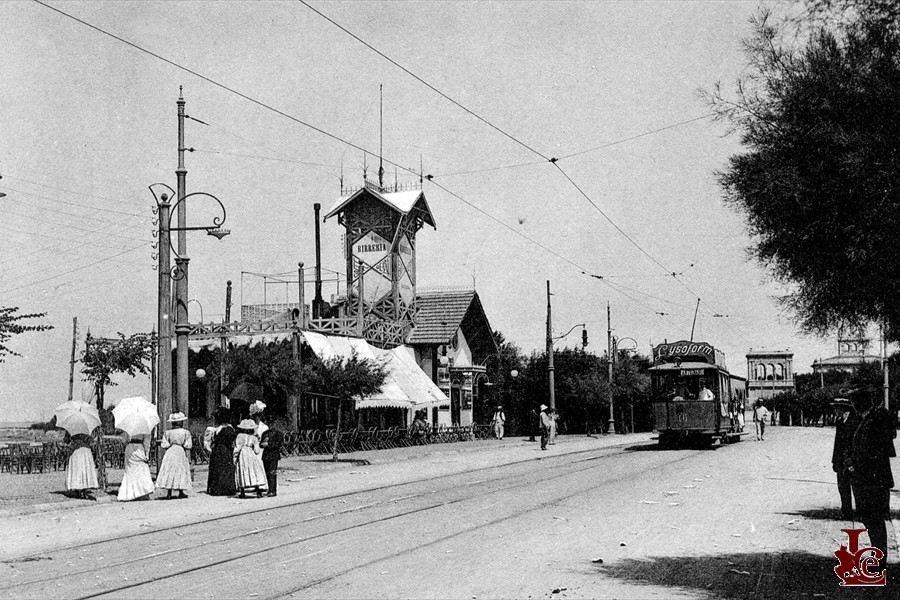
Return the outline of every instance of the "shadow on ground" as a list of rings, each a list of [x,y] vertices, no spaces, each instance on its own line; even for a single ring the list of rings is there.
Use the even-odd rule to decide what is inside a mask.
[[[609,565],[596,565],[596,572],[604,576],[632,583],[683,589],[688,592],[699,592],[715,599],[794,600],[805,598],[882,599],[898,597],[897,573],[890,573],[893,579],[886,588],[870,587],[843,588],[835,574],[836,559],[800,552],[729,554],[715,556],[693,557],[664,557],[645,559],[628,559]]]
[[[370,461],[363,459],[337,459],[336,461],[330,458],[324,458],[320,459],[314,459],[306,462],[317,463],[346,463],[351,464],[354,466],[367,466],[372,465]]]
[[[645,451],[656,452],[671,452],[685,450],[695,450],[714,451],[720,446],[696,443],[692,444],[687,441],[675,447],[663,446],[654,441],[650,443],[646,443],[625,447],[623,450],[627,452],[641,452]]]
[[[848,528],[851,524],[851,522],[843,518],[839,508],[825,507],[817,508],[792,512],[782,513],[791,516],[797,516],[809,519],[837,521],[842,521],[846,523]],[[900,510],[891,510],[891,520],[900,520]]]

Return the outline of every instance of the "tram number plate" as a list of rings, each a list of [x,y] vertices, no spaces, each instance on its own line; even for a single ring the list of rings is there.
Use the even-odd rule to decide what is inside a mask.
[[[698,376],[702,376],[704,371],[701,369],[681,369],[679,374],[681,377]]]

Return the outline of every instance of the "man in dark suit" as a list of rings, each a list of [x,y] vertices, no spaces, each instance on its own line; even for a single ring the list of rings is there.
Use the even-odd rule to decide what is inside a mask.
[[[889,458],[895,455],[893,440],[896,436],[896,424],[892,414],[885,409],[876,390],[870,388],[856,392],[852,398],[858,407],[865,410],[853,437],[848,468],[850,474],[853,494],[856,504],[857,515],[867,529],[871,545],[884,553],[880,563],[882,569],[888,562],[888,553],[886,520],[890,518],[890,490],[894,485]]]
[[[262,459],[266,475],[268,490],[267,495],[272,497],[277,496],[277,470],[283,444],[283,434],[274,422],[262,435],[260,445],[263,449]]]
[[[859,424],[859,419],[853,405],[848,399],[836,398],[832,403],[835,415],[835,436],[832,460],[833,471],[836,473],[838,489],[841,503],[841,517],[845,520],[853,520],[851,481],[850,474],[847,469],[851,450],[853,437]]]

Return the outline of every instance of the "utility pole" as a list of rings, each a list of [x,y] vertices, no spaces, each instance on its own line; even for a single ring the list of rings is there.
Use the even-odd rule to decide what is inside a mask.
[[[69,387],[68,400],[69,402],[73,401],[74,372],[77,338],[77,317],[73,317],[73,332],[72,347],[70,365]]]
[[[178,166],[176,170],[177,186],[178,246],[176,261],[178,277],[176,284],[176,311],[175,330],[177,342],[176,360],[177,378],[177,395],[174,407],[176,411],[187,413],[189,404],[188,349],[188,337],[189,331],[187,302],[188,298],[188,262],[186,244],[187,225],[186,216],[186,170],[184,160],[185,147],[184,140],[185,102],[180,87],[177,103],[178,129]],[[168,243],[168,235],[160,240],[161,244]]]
[[[881,329],[881,336],[882,340],[881,349],[881,359],[883,374],[883,381],[884,409],[890,411],[889,392],[889,365],[887,359],[887,341],[885,335],[885,330],[882,322]]]
[[[613,392],[613,367],[614,349],[611,325],[611,313],[610,304],[608,301],[607,306],[608,328],[608,383],[609,405],[609,433],[615,433],[614,407]]]
[[[157,329],[158,333],[157,356],[157,391],[158,413],[160,420],[160,431],[165,429],[167,420],[172,412],[172,348],[171,344],[172,304],[171,289],[169,223],[171,206],[167,194],[162,194],[158,202],[159,231],[158,236],[159,244],[158,263],[158,316]]]
[[[549,406],[551,410],[555,410],[555,384],[553,344],[552,335],[551,302],[550,281],[547,279],[547,314],[546,337],[546,341],[548,361],[549,401]]]

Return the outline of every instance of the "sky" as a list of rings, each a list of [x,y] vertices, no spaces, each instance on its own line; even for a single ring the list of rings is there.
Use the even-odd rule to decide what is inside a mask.
[[[614,334],[647,355],[652,344],[691,337],[723,349],[732,371],[745,376],[748,349],[791,349],[796,372],[808,372],[814,359],[836,355],[836,339],[803,336],[775,298],[789,292],[747,256],[751,242],[740,214],[725,204],[715,176],[742,147],[711,114],[698,91],[721,81],[727,90],[747,67],[741,46],[759,2],[309,2],[12,2],[0,2],[0,37],[5,43],[0,69],[0,191],[4,217],[0,223],[0,306],[18,306],[22,312],[45,312],[53,331],[16,336],[11,347],[23,355],[0,363],[0,422],[50,418],[53,408],[67,399],[73,316],[79,319],[79,353],[87,330],[96,337],[149,331],[156,323],[157,281],[151,183],[175,184],[179,85],[186,100],[187,192],[208,192],[223,201],[231,235],[219,241],[199,233],[188,234],[190,321],[223,319],[226,281],[234,281],[235,305],[296,300],[298,287],[265,281],[254,272],[296,279],[297,263],[315,261],[313,203],[330,208],[340,195],[341,173],[347,187],[361,184],[364,159],[373,174],[381,142],[384,160],[433,176],[423,187],[438,227],[421,229],[417,238],[418,287],[476,287],[491,325],[527,352],[544,347],[547,281],[551,281],[554,334],[584,322],[593,352],[605,352],[608,301]],[[333,218],[322,227],[324,268],[342,272],[341,229]],[[139,376],[108,391],[108,398],[149,393],[149,378]],[[206,225],[217,212],[202,201],[189,205],[188,225]],[[410,71],[405,72],[326,19],[318,11]],[[383,130],[379,133],[379,86],[383,86]],[[581,343],[578,329],[556,347]],[[76,367],[75,396],[84,392]],[[401,183],[418,177],[398,169]],[[395,168],[386,164],[386,179],[393,183]],[[325,282],[327,299],[336,283]]]

